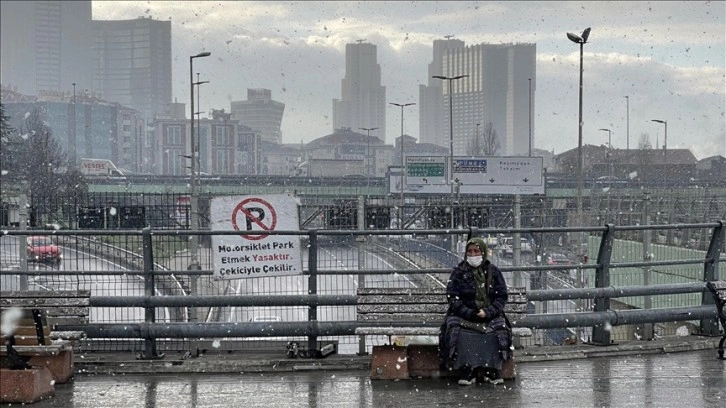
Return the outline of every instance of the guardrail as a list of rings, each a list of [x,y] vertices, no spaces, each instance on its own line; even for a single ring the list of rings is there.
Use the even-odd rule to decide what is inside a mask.
[[[593,343],[605,345],[612,343],[611,327],[644,323],[652,337],[652,325],[661,322],[698,321],[698,333],[713,335],[718,333],[717,313],[711,297],[706,294],[705,282],[719,279],[719,265],[726,259],[721,255],[726,241],[724,220],[710,223],[631,226],[608,225],[582,228],[415,230],[385,230],[351,231],[325,230],[295,231],[259,231],[258,235],[278,235],[301,236],[307,239],[307,267],[303,271],[307,284],[307,293],[262,295],[216,295],[185,291],[178,295],[157,291],[160,276],[187,276],[191,279],[208,278],[212,275],[211,264],[201,270],[189,270],[163,266],[154,260],[154,241],[170,237],[239,235],[239,231],[156,231],[151,229],[119,231],[96,230],[61,230],[51,232],[57,239],[98,235],[135,237],[144,251],[132,254],[136,261],[140,257],[143,268],[139,270],[97,270],[89,271],[67,270],[0,270],[0,275],[47,277],[88,275],[101,276],[138,275],[143,279],[142,294],[122,296],[92,293],[90,305],[94,308],[142,308],[144,321],[114,322],[92,321],[89,325],[60,327],[59,330],[84,330],[91,339],[140,339],[144,341],[143,358],[157,358],[157,339],[176,339],[303,336],[308,338],[308,347],[313,349],[321,336],[352,336],[359,325],[354,318],[336,321],[320,320],[319,307],[350,307],[356,303],[355,293],[319,294],[318,280],[323,277],[341,275],[367,279],[377,276],[403,275],[418,276],[446,276],[451,268],[414,267],[404,270],[370,267],[363,269],[320,268],[318,254],[326,248],[321,236],[333,241],[347,239],[346,244],[353,248],[368,240],[384,240],[385,244],[376,241],[376,256],[384,256],[387,247],[397,259],[395,268],[418,263],[415,254],[398,250],[408,246],[400,240],[415,233],[419,237],[438,236],[451,239],[467,239],[472,236],[526,234],[535,236],[545,234],[585,234],[598,245],[593,262],[562,265],[522,264],[500,265],[502,271],[520,279],[517,274],[528,273],[531,278],[560,271],[577,270],[577,276],[592,277],[593,286],[556,289],[529,286],[528,298],[536,302],[560,301],[571,299],[593,301],[593,308],[557,313],[531,313],[521,326],[538,329],[584,327],[591,328]],[[655,230],[681,230],[690,228],[709,229],[711,236],[708,251],[692,251],[687,258],[656,260],[645,250],[641,259],[613,259],[614,243],[619,232],[627,232],[628,237],[641,236],[643,242],[629,241],[632,245],[649,245],[648,233]],[[193,309],[207,307],[232,308],[267,307],[299,307],[307,309],[307,321],[263,322],[199,322],[190,317]],[[694,266],[701,270],[698,276],[687,276],[688,282],[658,284],[651,281],[658,268],[673,268],[692,271]],[[653,307],[652,299],[657,295],[700,294],[700,300],[689,304],[665,307]],[[641,284],[612,286],[611,273],[617,270],[637,270]],[[611,307],[611,301],[634,296],[644,296],[643,306],[624,310]],[[4,231],[6,236],[24,236],[39,234],[34,230]],[[167,313],[167,321],[159,321],[159,309],[183,310],[187,313]]]

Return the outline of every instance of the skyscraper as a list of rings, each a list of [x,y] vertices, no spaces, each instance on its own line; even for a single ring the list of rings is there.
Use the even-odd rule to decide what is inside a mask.
[[[469,75],[452,83],[454,155],[470,154],[472,145],[481,144],[484,130],[490,122],[497,135],[500,148],[496,152],[497,156],[514,155],[527,155],[529,151],[529,136],[530,116],[534,118],[534,101],[530,110],[529,81],[531,77],[533,101],[536,84],[536,44],[479,44],[472,46],[450,46],[443,49],[439,48],[441,64],[439,73],[430,73],[429,78],[433,75],[455,76]],[[449,147],[449,110],[448,83],[440,83],[441,98],[438,102],[432,95],[431,86],[419,88],[422,107],[422,121],[427,123],[426,127],[422,124],[422,141]],[[438,106],[439,113],[428,116]],[[430,66],[430,70],[435,67],[436,60]],[[438,59],[436,46],[434,57]]]
[[[359,40],[357,44],[346,44],[346,72],[341,84],[341,99],[333,99],[333,132],[337,129],[348,128],[356,131],[360,128],[378,128],[375,135],[385,141],[386,115],[386,107],[385,86],[381,86],[381,69],[377,61],[377,46]]]
[[[0,83],[21,93],[31,95],[38,95],[41,91],[53,93],[62,92],[71,93],[74,82],[79,90],[91,88],[92,33],[91,28],[92,14],[91,1],[0,1]]]
[[[262,140],[280,144],[282,143],[281,125],[285,104],[271,99],[271,90],[259,88],[260,89],[247,89],[247,101],[231,101],[231,111],[232,119],[240,120],[240,123],[252,129],[260,135]]]
[[[104,99],[137,109],[150,121],[155,115],[167,112],[171,100],[172,79],[171,74],[171,22],[142,17],[134,20],[93,20],[94,42],[93,90]]]

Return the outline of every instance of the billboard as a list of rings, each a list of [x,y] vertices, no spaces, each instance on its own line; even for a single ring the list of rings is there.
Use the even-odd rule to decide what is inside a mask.
[[[113,163],[111,160],[105,159],[100,159],[82,158],[80,161],[80,169],[82,174],[89,176],[121,176],[123,175]]]

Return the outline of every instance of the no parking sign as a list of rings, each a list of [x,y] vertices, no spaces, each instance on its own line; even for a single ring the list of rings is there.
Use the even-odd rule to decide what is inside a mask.
[[[213,198],[211,204],[211,230],[216,231],[238,230],[240,235],[213,235],[212,240],[214,279],[234,279],[275,276],[302,275],[302,260],[300,242],[300,236],[272,235],[259,235],[254,232],[282,230],[288,231],[299,230],[298,205],[295,196],[284,194],[274,194],[257,196],[228,196]]]

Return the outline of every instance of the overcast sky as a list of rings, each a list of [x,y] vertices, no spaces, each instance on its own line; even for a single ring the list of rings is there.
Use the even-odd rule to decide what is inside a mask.
[[[607,144],[608,133],[597,129],[611,128],[614,148],[626,148],[626,94],[630,101],[630,148],[636,148],[642,132],[650,135],[652,145],[664,143],[664,126],[650,119],[668,120],[668,148],[690,148],[698,159],[726,152],[726,9],[724,1],[712,2],[432,2],[347,2],[93,1],[93,19],[132,19],[143,16],[172,21],[173,95],[179,102],[189,103],[189,56],[208,50],[213,56],[195,60],[194,71],[201,73],[200,79],[212,81],[201,88],[201,110],[230,109],[229,100],[246,100],[246,88],[271,88],[273,98],[286,104],[282,127],[284,143],[308,142],[332,132],[332,98],[341,98],[341,81],[345,73],[345,45],[361,38],[376,45],[388,102],[418,103],[418,85],[427,83],[427,66],[432,60],[432,41],[450,34],[470,45],[482,43],[537,43],[537,87],[535,95],[534,146],[559,153],[577,147],[578,118],[579,46],[567,40],[566,32],[581,33],[587,26],[593,29],[584,50],[584,144]],[[388,106],[387,144],[400,134],[400,108]],[[418,138],[418,106],[405,109],[405,133]]]

